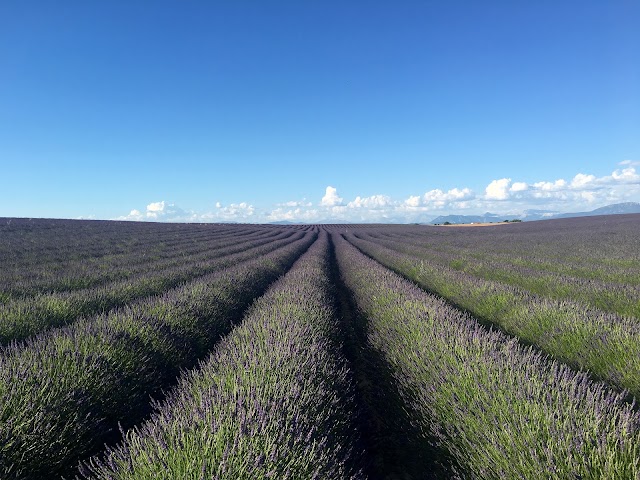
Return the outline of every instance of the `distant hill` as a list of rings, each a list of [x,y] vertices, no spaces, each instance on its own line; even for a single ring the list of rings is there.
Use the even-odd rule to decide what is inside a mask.
[[[518,215],[505,215],[501,216],[487,212],[482,215],[450,215],[440,216],[432,220],[430,223],[437,223],[441,224],[447,222],[454,224],[471,223],[478,223],[499,222],[520,218]]]
[[[626,202],[606,206],[587,212],[565,213],[554,216],[553,218],[560,218],[579,217],[600,215],[623,214],[640,213],[640,203],[634,202]]]
[[[560,213],[559,212],[550,210],[536,209],[531,209],[523,211],[525,212],[517,217],[524,221],[527,220],[527,221],[551,218]]]
[[[500,222],[507,220],[519,219],[523,221],[530,221],[555,218],[564,218],[618,214],[640,213],[640,203],[634,202],[626,202],[624,203],[614,204],[598,208],[594,210],[585,212],[565,213],[559,213],[547,210],[527,210],[520,214],[513,214],[499,215],[488,212],[482,215],[451,215],[439,216],[428,223],[435,224],[442,224],[446,222],[453,224],[480,223],[491,222]]]
[[[293,225],[297,223],[298,222],[287,221],[289,220],[283,220],[279,221],[269,222],[270,225]]]

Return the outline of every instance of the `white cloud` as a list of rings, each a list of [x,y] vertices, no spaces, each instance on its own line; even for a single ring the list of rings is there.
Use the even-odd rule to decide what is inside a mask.
[[[568,184],[564,179],[559,179],[554,182],[543,181],[532,184],[536,189],[549,192],[562,190]]]
[[[137,209],[132,209],[128,215],[119,217],[116,220],[145,221],[185,222],[196,220],[193,214],[182,209],[174,204],[163,201],[149,203],[144,211],[141,211]]]
[[[612,173],[611,177],[616,181],[621,183],[632,184],[640,184],[640,176],[633,167],[629,167],[621,170],[616,170]]]
[[[254,206],[246,202],[237,203],[233,203],[226,206],[219,202],[216,202],[216,206],[215,210],[201,215],[200,218],[207,221],[239,221],[248,221],[254,216],[255,210]]]
[[[511,186],[509,190],[511,192],[520,192],[527,191],[529,187],[527,183],[523,182],[514,182]]]
[[[480,213],[487,211],[502,213],[508,205],[510,212],[521,212],[526,209],[546,209],[565,212],[580,211],[619,202],[640,200],[640,174],[633,165],[632,161],[621,162],[626,167],[613,171],[611,175],[599,177],[585,173],[577,173],[570,182],[562,178],[553,181],[543,180],[530,184],[506,178],[494,180],[486,187],[484,196],[446,204],[446,209],[453,213],[464,209]],[[437,200],[444,195],[440,190],[433,190],[427,197]],[[430,207],[437,208],[438,204],[433,202]],[[405,207],[409,206],[405,200]]]
[[[130,214],[122,219],[129,220],[140,221],[144,220],[145,217],[143,213],[136,209],[134,209],[129,213]]]
[[[609,175],[599,177],[586,173],[577,173],[571,180],[559,179],[551,181],[544,179],[531,183],[504,178],[494,180],[489,183],[482,194],[476,194],[469,188],[456,187],[448,190],[432,189],[420,195],[411,195],[397,200],[388,195],[380,194],[343,199],[334,187],[328,186],[319,204],[314,205],[305,199],[288,201],[274,205],[271,209],[265,211],[256,208],[249,202],[228,203],[216,202],[215,207],[204,213],[184,210],[174,204],[163,200],[149,203],[144,209],[132,209],[128,215],[118,218],[126,220],[181,222],[248,222],[255,223],[281,221],[316,223],[321,222],[427,222],[441,214],[458,213],[475,214],[490,212],[498,214],[521,213],[527,209],[571,212],[588,210],[609,204],[630,201],[640,201],[640,174],[630,161],[626,161]]]
[[[640,166],[640,161],[626,160],[619,162],[618,165],[625,166]]]
[[[419,196],[410,196],[409,198],[404,201],[404,206],[416,208],[414,207],[419,207],[421,203],[421,200]]]
[[[137,209],[132,209],[128,215],[116,218],[116,220],[143,221],[176,222],[208,222],[231,221],[245,221],[253,215],[255,210],[253,206],[245,202],[223,206],[219,201],[215,205],[216,207],[214,211],[200,214],[192,211],[186,211],[172,203],[168,203],[164,201],[155,202],[149,203],[143,212]]]
[[[511,181],[511,178],[503,178],[498,180],[494,180],[486,187],[485,192],[485,198],[492,200],[506,200],[509,196],[509,192],[508,192]]]
[[[152,214],[161,213],[165,210],[166,205],[165,201],[160,201],[162,202],[157,202],[151,203],[147,206],[147,210],[148,214]]]
[[[315,209],[308,209],[302,208],[288,209],[280,207],[268,213],[266,217],[266,221],[269,222],[285,221],[314,223],[321,220],[320,212]]]
[[[278,207],[311,207],[312,203],[307,201],[306,199],[302,199],[301,201],[290,201],[282,203],[277,204]]]
[[[332,207],[330,206],[342,205],[343,199],[337,195],[337,189],[331,186],[327,186],[326,189],[325,194],[322,198],[320,204],[321,206],[325,206]]]
[[[460,202],[464,200],[468,200],[474,198],[473,192],[468,188],[458,189],[456,187],[445,192],[439,189],[430,190],[423,195],[421,201],[421,205],[434,208],[443,208],[454,202]]]
[[[589,175],[578,173],[573,179],[570,184],[570,187],[577,189],[584,188],[590,185],[593,185],[596,178],[594,175]]]
[[[369,197],[362,197],[358,196],[352,201],[347,204],[347,208],[359,208],[380,209],[392,205],[391,197],[384,195],[374,195]]]
[[[597,196],[595,192],[591,191],[582,191],[584,192],[580,192],[580,197],[588,203],[591,204],[596,202],[597,200]]]
[[[591,207],[597,204],[601,206],[625,201],[638,200],[637,193],[640,189],[640,176],[632,165],[626,168],[615,170],[611,175],[600,177],[591,174],[577,173],[570,182],[560,179],[553,182],[547,181],[542,181],[534,183],[523,199],[544,204],[555,209],[565,211],[576,211],[582,208]],[[630,162],[622,162],[627,166]]]

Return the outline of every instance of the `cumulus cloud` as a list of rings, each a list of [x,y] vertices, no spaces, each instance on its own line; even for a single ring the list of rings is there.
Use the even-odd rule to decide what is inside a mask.
[[[369,197],[362,197],[358,196],[352,201],[347,204],[347,208],[359,208],[380,209],[392,205],[391,197],[384,195],[374,195]]]
[[[543,180],[529,185],[522,182],[514,182],[508,190],[505,188],[507,179],[493,181],[487,188],[486,200],[511,200],[521,202],[532,202],[537,205],[544,203],[548,206],[566,211],[575,210],[583,206],[588,206],[598,203],[602,205],[631,200],[640,188],[640,176],[630,162],[622,162],[626,168],[614,170],[611,175],[599,177],[592,174],[578,173],[569,181],[562,179],[551,181]]]
[[[193,214],[182,209],[174,204],[163,201],[149,203],[144,211],[136,209],[132,209],[128,215],[116,218],[119,220],[142,221],[154,221],[177,222],[183,222],[194,221],[195,219]]]
[[[215,205],[215,210],[204,213],[197,213],[193,211],[187,211],[170,202],[162,201],[149,203],[144,211],[137,209],[132,209],[128,215],[116,218],[116,220],[141,221],[176,222],[213,222],[236,221],[246,221],[253,215],[255,210],[253,206],[245,202],[225,206],[218,201]]]
[[[128,216],[122,217],[119,218],[125,220],[141,221],[145,219],[145,215],[140,211],[136,209],[132,209]]]
[[[522,181],[514,181],[510,178],[502,178],[491,181],[485,189],[485,195],[478,197],[471,196],[460,201],[447,201],[445,193],[440,190],[433,190],[424,195],[418,204],[418,199],[413,196],[403,202],[403,206],[405,211],[418,210],[426,206],[435,211],[439,206],[452,213],[466,209],[479,213],[489,211],[496,213],[522,211],[526,209],[537,209],[541,208],[567,212],[627,201],[640,201],[640,174],[636,169],[633,161],[625,161],[620,164],[623,168],[616,169],[609,175],[600,177],[587,173],[578,173],[569,181],[561,178],[554,180],[542,180],[530,184]]]
[[[468,188],[454,188],[447,191],[446,192],[440,189],[435,189],[428,191],[421,196],[423,197],[411,196],[406,200],[405,199],[404,205],[410,207],[418,207],[420,206],[432,208],[442,208],[474,198],[473,192]]]
[[[594,175],[589,175],[578,173],[573,179],[570,184],[570,188],[577,188],[575,189],[585,188],[593,185],[596,178]]]
[[[511,186],[509,190],[511,192],[522,192],[527,191],[529,187],[527,183],[523,182],[514,182]]]
[[[343,199],[337,195],[337,189],[331,186],[327,186],[325,193],[321,200],[320,205],[326,207],[330,207],[340,205],[343,203]]]
[[[421,200],[420,196],[410,196],[409,198],[404,201],[404,205],[408,207],[415,208],[420,206],[421,204]]]
[[[277,204],[278,207],[311,207],[313,203],[306,201],[308,200],[304,199],[300,201],[290,201],[282,203]]]
[[[279,207],[266,214],[266,222],[275,222],[286,221],[295,222],[314,223],[320,221],[321,217],[320,212],[316,209],[301,208],[299,207],[286,209],[288,208]]]
[[[640,174],[637,173],[634,167],[629,167],[621,170],[616,170],[612,173],[611,178],[617,182],[628,184],[640,184]]]
[[[510,178],[501,178],[503,179],[493,180],[485,189],[485,198],[492,200],[505,200],[510,196],[508,191],[510,186],[511,180]]]
[[[165,200],[160,202],[157,202],[151,203],[147,206],[147,210],[148,214],[153,215],[160,214],[165,210],[166,206]]]
[[[559,179],[554,182],[543,181],[534,183],[533,185],[536,189],[549,192],[554,191],[560,191],[566,187],[567,183],[564,179]]]
[[[578,173],[568,180],[562,179],[549,180],[545,179],[530,183],[505,177],[491,181],[480,195],[469,188],[456,187],[448,190],[432,189],[420,194],[416,193],[397,200],[383,193],[367,196],[359,195],[344,200],[333,186],[327,186],[319,203],[314,205],[305,199],[278,203],[268,210],[256,209],[249,201],[226,204],[217,201],[206,213],[185,210],[164,200],[151,202],[144,208],[132,209],[128,215],[118,218],[122,220],[183,222],[245,222],[258,223],[283,221],[313,223],[326,222],[344,223],[355,222],[428,222],[440,214],[492,212],[498,214],[521,213],[527,209],[540,209],[561,212],[574,212],[626,201],[640,201],[640,176],[633,161],[628,160],[621,163],[611,174],[599,177],[586,172]]]
[[[618,165],[625,166],[640,166],[640,161],[629,160],[620,161]]]
[[[208,212],[200,215],[200,218],[205,221],[218,222],[226,222],[230,221],[234,222],[249,221],[251,220],[255,212],[254,206],[246,202],[236,203],[232,203],[228,205],[224,205],[220,202],[216,202],[214,211]]]

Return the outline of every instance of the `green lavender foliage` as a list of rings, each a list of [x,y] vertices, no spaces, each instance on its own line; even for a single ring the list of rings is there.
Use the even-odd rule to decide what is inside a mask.
[[[221,342],[213,354],[200,368],[185,375],[179,385],[146,424],[128,433],[124,442],[101,459],[95,459],[84,467],[84,475],[89,479],[154,480],[158,478],[273,479],[346,479],[360,477],[354,466],[354,448],[352,386],[349,373],[336,341],[339,328],[332,305],[331,286],[328,274],[328,237],[324,232],[320,238],[289,272],[256,301],[240,326]]]
[[[407,406],[427,437],[437,438],[457,462],[461,477],[472,479],[633,479],[640,478],[640,418],[632,406],[602,384],[590,381],[585,374],[576,372],[541,355],[496,331],[486,330],[472,318],[419,288],[361,253],[342,238],[336,238],[336,252],[344,281],[354,294],[358,307],[369,319],[369,341],[386,359],[391,366]]]
[[[130,278],[150,270],[164,269],[190,260],[218,249],[259,238],[273,237],[284,232],[253,226],[253,230],[249,229],[219,229],[211,227],[207,230],[197,229],[188,229],[181,234],[160,230],[150,238],[140,239],[126,251],[119,251],[117,243],[111,246],[112,250],[98,249],[89,258],[74,258],[74,252],[68,252],[66,257],[53,254],[46,246],[57,243],[64,243],[64,239],[54,237],[38,239],[41,243],[39,251],[29,251],[24,259],[20,254],[22,249],[13,252],[15,259],[4,259],[0,263],[3,273],[0,279],[0,303],[47,293],[76,291]],[[123,228],[120,236],[126,238],[127,230]],[[86,242],[94,242],[94,237],[87,237]]]
[[[231,329],[234,319],[305,251],[316,236],[311,232],[277,250],[204,277],[144,302],[32,338],[23,345],[14,345],[5,350],[0,358],[0,477],[18,479],[52,478],[72,472],[78,461],[96,453],[104,443],[116,440],[119,423],[126,428],[140,421],[149,411],[149,396],[158,394],[174,382],[181,368],[189,368],[206,355],[224,333]]]
[[[457,270],[478,278],[514,286],[539,296],[560,300],[578,301],[591,308],[626,316],[633,316],[640,319],[640,259],[633,258],[633,251],[640,248],[640,243],[636,239],[640,232],[638,227],[632,228],[611,220],[606,230],[599,232],[587,247],[581,243],[581,238],[592,235],[591,221],[567,234],[560,235],[551,229],[540,227],[532,232],[527,224],[516,229],[486,232],[479,229],[457,229],[457,233],[426,231],[418,232],[399,227],[389,231],[359,232],[358,236],[378,243],[398,252],[410,254],[428,263]]]
[[[142,298],[158,294],[194,279],[253,257],[267,253],[289,242],[291,238],[300,238],[304,233],[287,232],[276,238],[254,239],[247,242],[237,241],[231,245],[191,258],[185,258],[181,261],[162,269],[151,268],[135,277],[92,288],[70,292],[54,292],[8,302],[0,306],[0,345],[6,345],[13,341],[20,341],[45,330],[69,324],[80,317],[96,314],[129,304]]]
[[[441,265],[431,263],[407,253],[400,253],[376,243],[349,235],[347,239],[365,253],[393,270],[414,281],[427,290],[438,294],[482,320],[495,324],[508,333],[515,336],[576,369],[588,370],[592,376],[622,390],[628,390],[632,396],[640,398],[640,324],[636,318],[624,317],[588,308],[583,304],[567,300],[559,301],[537,296],[517,288],[497,282],[477,278]]]

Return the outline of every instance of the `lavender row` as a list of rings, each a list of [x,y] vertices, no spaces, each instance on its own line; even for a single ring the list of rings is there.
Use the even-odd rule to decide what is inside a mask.
[[[45,330],[69,324],[80,317],[98,314],[162,292],[198,277],[235,264],[242,261],[274,250],[294,239],[303,237],[304,233],[286,232],[277,236],[243,242],[185,259],[180,265],[156,271],[152,269],[131,278],[106,285],[74,292],[64,292],[40,295],[30,298],[13,301],[0,306],[0,345],[6,345],[14,341],[20,341]]]
[[[558,261],[581,265],[588,268],[601,267],[625,270],[628,268],[637,272],[640,265],[639,214],[631,214],[528,222],[485,228],[455,228],[423,226],[410,229],[414,232],[421,232],[415,236],[427,239],[435,245],[454,245],[458,248],[477,248],[481,251],[501,256],[506,255],[519,256],[529,261],[543,264]],[[408,229],[404,227],[392,227],[384,230],[391,232],[400,232],[404,235]]]
[[[161,242],[170,246],[181,241],[186,237],[198,237],[202,235],[216,235],[220,232],[234,230],[230,227],[214,225],[191,225],[186,229],[184,225],[152,223],[100,221],[87,221],[35,219],[0,219],[0,265],[4,270],[8,267],[37,267],[44,263],[52,264],[89,259],[100,256],[118,254],[126,254],[133,250],[143,251]]]
[[[431,263],[437,263],[479,278],[509,284],[526,290],[537,295],[558,299],[565,299],[582,302],[594,308],[615,313],[619,315],[640,317],[640,284],[629,283],[633,278],[617,270],[608,274],[606,281],[599,278],[572,277],[566,273],[558,273],[531,267],[531,261],[509,262],[505,255],[486,255],[482,250],[482,246],[478,245],[475,249],[466,250],[454,247],[443,249],[440,243],[433,247],[433,242],[421,243],[405,237],[388,238],[387,236],[356,233],[356,236],[376,242],[397,251],[410,254]],[[592,270],[594,277],[596,273]]]
[[[570,232],[548,228],[547,222],[539,222],[539,230],[532,230],[529,224],[512,224],[505,228],[444,229],[437,227],[426,227],[418,228],[404,227],[366,232],[382,237],[401,240],[419,246],[427,247],[431,251],[450,255],[460,253],[471,258],[484,259],[500,259],[507,265],[524,266],[543,272],[554,273],[569,277],[614,282],[624,279],[635,285],[640,284],[640,259],[628,254],[640,246],[636,239],[639,232],[638,226],[619,224],[616,219],[605,222],[608,229],[596,229],[597,234],[593,234],[593,222],[575,226]]]
[[[622,282],[634,285],[640,284],[640,260],[629,256],[624,257],[622,252],[628,252],[640,247],[634,236],[640,231],[634,232],[627,227],[627,232],[618,232],[621,227],[614,221],[609,221],[607,231],[601,231],[596,235],[590,235],[593,224],[587,224],[571,231],[560,234],[546,228],[540,228],[540,232],[531,232],[526,224],[512,224],[507,228],[443,229],[436,227],[415,229],[399,227],[386,231],[366,232],[381,238],[401,241],[447,257],[452,257],[458,254],[469,260],[492,260],[504,262],[504,267],[525,267],[541,273],[557,274],[569,278],[607,282]],[[584,237],[589,238],[589,242],[584,241]],[[461,229],[465,233],[457,234]]]
[[[262,235],[280,233],[276,230],[256,230],[252,232],[201,232],[197,235],[190,234],[190,228],[186,226],[184,237],[179,237],[179,242],[167,242],[160,239],[136,247],[125,253],[115,253],[103,252],[104,255],[74,260],[57,259],[53,261],[44,258],[35,265],[26,265],[18,264],[12,267],[5,266],[0,281],[0,302],[5,302],[12,298],[17,298],[45,292],[77,290],[125,278],[143,270],[153,263],[159,264],[176,261],[177,257],[190,255],[231,244],[235,241],[239,241]]]
[[[336,252],[343,280],[353,292],[358,307],[369,319],[369,343],[384,356],[391,367],[408,410],[428,438],[435,439],[451,456],[460,477],[473,479],[517,478],[536,479],[561,478],[599,479],[604,478],[631,479],[640,477],[640,417],[633,407],[602,384],[590,381],[585,374],[575,372],[496,331],[487,331],[472,318],[426,292],[364,255],[342,238],[336,238]]]
[[[314,240],[315,234],[306,234],[275,251],[205,277],[142,303],[33,338],[22,348],[10,347],[0,359],[0,477],[22,479],[50,478],[69,472],[78,461],[96,453],[104,443],[118,440],[118,424],[128,429],[149,413],[149,395],[156,395],[173,383],[180,370],[194,366],[232,326],[252,300],[258,296],[302,254]]]
[[[354,412],[352,401],[353,390],[346,364],[335,341],[339,329],[332,305],[331,286],[328,274],[328,235],[324,234],[296,264],[254,304],[241,325],[222,341],[207,361],[183,377],[179,385],[148,422],[128,433],[124,442],[100,459],[95,459],[83,467],[85,478],[101,479],[213,478],[223,480],[270,478],[298,480],[305,479],[355,479],[359,472],[354,471],[354,435],[351,423]]]
[[[0,343],[5,344],[13,340],[19,340],[44,329],[69,323],[79,317],[101,312],[123,305],[142,297],[157,294],[190,279],[241,260],[252,254],[246,250],[268,244],[273,240],[286,240],[293,232],[273,236],[255,237],[244,240],[239,239],[230,243],[220,243],[220,248],[203,251],[192,255],[188,255],[172,263],[154,265],[153,262],[136,275],[129,278],[92,288],[71,292],[60,292],[38,295],[33,298],[14,300],[0,306]],[[236,255],[226,259],[222,257]]]
[[[425,262],[414,256],[393,251],[380,245],[351,236],[347,236],[348,240],[365,253],[396,272],[414,281],[427,290],[438,294],[477,317],[498,326],[506,332],[536,346],[544,352],[576,369],[588,370],[592,376],[620,389],[625,389],[640,399],[640,325],[635,318],[619,316],[588,308],[577,302],[552,300],[537,296],[511,286],[476,278],[440,265]]]

